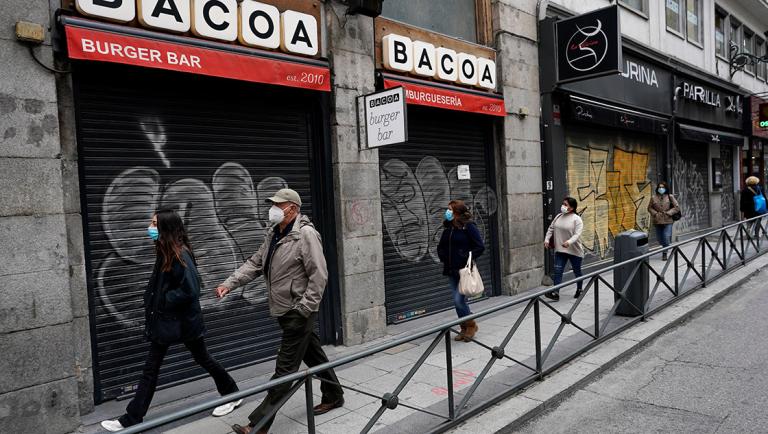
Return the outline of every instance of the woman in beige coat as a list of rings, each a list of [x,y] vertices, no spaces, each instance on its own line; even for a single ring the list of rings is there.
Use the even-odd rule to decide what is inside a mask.
[[[648,209],[652,219],[652,223],[655,228],[657,238],[663,249],[671,244],[672,230],[674,221],[672,216],[680,213],[679,203],[674,196],[670,194],[668,184],[662,181],[658,183],[656,191],[649,202]],[[667,252],[662,253],[662,260],[667,261]]]
[[[548,228],[544,243],[545,248],[553,248],[555,252],[554,274],[553,279],[555,285],[562,283],[562,278],[566,264],[570,262],[574,276],[578,277],[582,276],[581,266],[584,253],[580,239],[583,228],[583,222],[580,216],[576,213],[577,201],[571,197],[565,197],[561,206],[561,213],[556,216]],[[550,291],[544,296],[555,301],[559,300],[559,291]],[[574,298],[578,298],[581,294],[583,282],[579,280]]]

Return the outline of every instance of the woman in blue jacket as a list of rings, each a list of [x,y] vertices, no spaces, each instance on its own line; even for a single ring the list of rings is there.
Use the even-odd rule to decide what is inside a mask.
[[[223,396],[238,391],[236,383],[221,365],[209,354],[204,340],[205,328],[199,301],[201,281],[197,269],[197,264],[183,222],[174,210],[161,210],[154,215],[147,231],[149,237],[155,242],[156,258],[154,268],[144,295],[145,319],[145,337],[151,343],[135,396],[128,405],[125,414],[116,420],[105,420],[101,424],[104,429],[114,432],[142,422],[147,412],[156,389],[160,367],[170,345],[183,343],[191,353],[195,361],[213,377],[219,393]],[[213,416],[223,416],[233,411],[243,400],[239,400],[216,407]]]
[[[459,292],[459,270],[465,267],[471,251],[473,260],[481,256],[485,249],[482,237],[476,225],[472,221],[472,216],[464,202],[460,200],[451,200],[444,214],[444,228],[437,250],[438,256],[444,267],[443,274],[447,276],[452,290],[455,308],[459,318],[470,315],[471,311],[467,302],[467,297]],[[461,333],[456,336],[454,340],[469,342],[477,332],[478,327],[474,319],[461,323]]]

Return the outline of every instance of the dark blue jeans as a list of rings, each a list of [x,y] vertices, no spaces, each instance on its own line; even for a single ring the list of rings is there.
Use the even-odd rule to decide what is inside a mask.
[[[672,224],[655,224],[657,238],[662,247],[666,247],[670,245],[671,241],[672,233]]]
[[[583,258],[565,253],[559,252],[555,252],[554,271],[554,276],[553,280],[555,285],[562,283],[562,278],[566,265],[570,260],[571,267],[575,276],[578,277],[582,276],[582,272],[581,267]],[[582,290],[582,280],[577,283],[577,289]]]
[[[455,308],[459,318],[467,316],[471,314],[471,311],[467,301],[467,297],[459,292],[458,288],[459,284],[459,276],[450,275],[449,278],[450,286],[452,290]]]

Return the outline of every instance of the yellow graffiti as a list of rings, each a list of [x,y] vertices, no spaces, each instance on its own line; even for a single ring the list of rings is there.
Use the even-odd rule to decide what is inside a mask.
[[[568,146],[567,151],[568,171],[568,191],[579,200],[579,207],[578,211],[584,223],[584,228],[581,240],[585,248],[606,257],[609,247],[609,234],[613,236],[630,229],[648,230],[650,226],[650,218],[647,208],[651,194],[651,186],[647,176],[650,158],[648,153],[633,152],[614,147],[612,155],[606,150]]]

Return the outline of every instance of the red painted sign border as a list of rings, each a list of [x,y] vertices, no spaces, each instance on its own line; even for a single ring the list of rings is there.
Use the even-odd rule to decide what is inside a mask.
[[[140,37],[67,25],[66,34],[69,57],[73,59],[101,61],[177,71],[262,83],[329,92],[331,88],[330,83],[330,70],[326,67],[272,59],[255,55],[249,55]]]
[[[440,87],[425,85],[385,78],[384,87],[388,89],[400,86],[405,88],[406,101],[410,104],[420,105],[488,115],[506,117],[506,112],[503,99],[454,90],[447,89]]]

